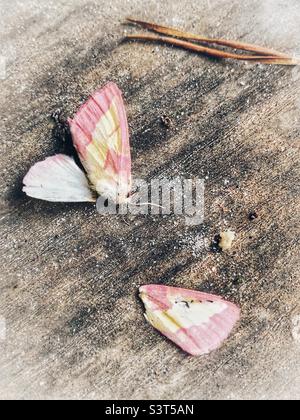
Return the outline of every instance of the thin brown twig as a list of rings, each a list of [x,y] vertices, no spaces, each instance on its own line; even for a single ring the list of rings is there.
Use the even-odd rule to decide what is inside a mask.
[[[194,43],[181,40],[177,38],[173,38],[169,37],[153,35],[141,34],[136,34],[132,35],[128,35],[124,38],[129,40],[144,41],[150,41],[159,42],[183,48],[192,51],[200,53],[217,58],[226,59],[233,59],[237,60],[250,61],[254,63],[270,64],[277,65],[300,65],[299,59],[295,59],[290,57],[269,56],[259,55],[243,55],[232,53],[227,52],[212,48],[202,46]]]
[[[210,38],[197,35],[179,30],[171,27],[163,26],[153,23],[135,19],[131,18],[127,18],[127,21],[131,23],[153,31],[157,33],[192,41],[210,43],[228,47],[239,50],[254,52],[258,55],[274,56],[288,58],[292,58],[288,55],[275,50],[251,44],[241,42],[215,38]]]

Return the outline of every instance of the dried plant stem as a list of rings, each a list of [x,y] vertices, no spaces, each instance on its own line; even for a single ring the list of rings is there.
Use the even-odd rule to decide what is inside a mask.
[[[200,53],[217,58],[226,59],[232,59],[244,61],[250,61],[254,63],[272,64],[283,65],[299,65],[300,63],[298,59],[294,59],[290,57],[281,57],[274,55],[269,56],[259,55],[243,55],[232,53],[227,52],[216,49],[203,46],[190,42],[185,41],[175,38],[154,35],[141,34],[129,35],[125,38],[129,40],[144,41],[148,41],[159,42],[183,48],[192,51]]]
[[[191,41],[210,43],[228,47],[235,49],[247,51],[256,53],[258,55],[275,56],[279,57],[290,58],[290,56],[272,49],[270,49],[251,44],[221,39],[205,37],[186,32],[169,27],[158,25],[154,23],[144,21],[130,18],[128,18],[127,21],[158,33]]]

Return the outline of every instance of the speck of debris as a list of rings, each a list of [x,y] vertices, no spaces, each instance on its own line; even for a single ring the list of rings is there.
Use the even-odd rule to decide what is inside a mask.
[[[54,120],[55,123],[59,124],[63,124],[64,122],[62,117],[62,113],[60,109],[58,109],[51,114],[51,119]]]
[[[169,129],[171,127],[172,123],[171,118],[165,115],[163,115],[160,117],[161,123],[165,128]]]
[[[211,244],[211,248],[212,252],[216,253],[220,253],[222,250],[220,246],[219,245],[221,240],[221,236],[219,234],[215,236]]]
[[[227,231],[221,232],[220,236],[221,238],[220,242],[219,243],[219,247],[224,251],[230,250],[232,248],[232,244],[235,239],[235,232],[229,229]]]
[[[235,277],[232,282],[234,286],[235,285],[239,285],[243,283],[243,277],[238,275],[238,276]]]
[[[256,211],[252,211],[250,212],[248,217],[250,221],[252,221],[258,218],[258,213]]]

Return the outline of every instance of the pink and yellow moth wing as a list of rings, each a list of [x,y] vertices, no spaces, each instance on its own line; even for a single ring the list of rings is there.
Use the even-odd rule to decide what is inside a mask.
[[[90,180],[98,194],[106,198],[111,199],[120,203],[126,201],[131,191],[131,159],[128,126],[126,112],[121,92],[115,83],[110,82],[102,89],[94,93],[90,98],[80,109],[75,116],[73,120],[69,120],[70,127],[74,145]]]
[[[236,305],[224,300],[218,296],[208,294],[190,290],[158,285],[148,285],[140,288],[140,296],[144,303],[146,310],[145,317],[151,325],[189,354],[197,356],[207,354],[221,346],[223,342],[227,339],[235,325],[240,318],[240,310]]]

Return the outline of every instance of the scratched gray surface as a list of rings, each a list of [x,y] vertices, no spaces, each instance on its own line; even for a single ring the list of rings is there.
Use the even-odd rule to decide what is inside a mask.
[[[1,56],[0,107],[1,164],[0,391],[0,398],[246,398],[300,398],[299,217],[299,115],[300,69],[217,61],[165,46],[122,43],[123,33],[135,29],[121,25],[127,15],[170,24],[200,33],[253,42],[295,53],[299,47],[300,6],[298,0],[253,0],[244,2],[227,0],[179,1],[103,1],[1,0],[0,49]],[[108,80],[116,81],[124,92],[130,125],[134,177],[149,179],[158,175],[206,178],[206,209],[205,224],[188,228],[181,217],[141,217],[124,219],[98,216],[93,206],[44,203],[26,198],[21,192],[22,178],[34,162],[67,148],[49,116],[59,108],[65,117],[72,115],[85,98]],[[137,286],[148,283],[163,283],[218,293],[240,304],[243,314],[240,326],[220,350],[202,358],[187,357],[145,323],[137,296]],[[226,226],[238,232],[234,248],[227,254],[212,254],[209,243]],[[159,122],[163,113],[172,119],[172,129],[166,130]],[[246,215],[255,208],[260,217],[251,223]]]

